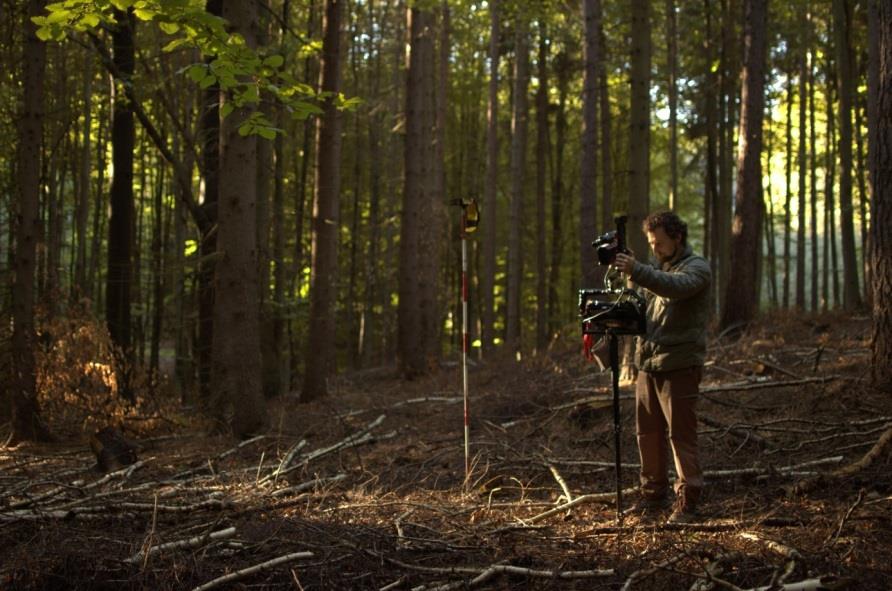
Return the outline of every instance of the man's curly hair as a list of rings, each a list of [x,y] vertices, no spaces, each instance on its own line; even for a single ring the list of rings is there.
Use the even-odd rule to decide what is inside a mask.
[[[658,228],[662,227],[666,234],[672,239],[681,238],[681,244],[686,246],[687,234],[687,224],[683,221],[672,211],[668,210],[651,214],[643,221],[642,228],[645,232],[653,232]]]

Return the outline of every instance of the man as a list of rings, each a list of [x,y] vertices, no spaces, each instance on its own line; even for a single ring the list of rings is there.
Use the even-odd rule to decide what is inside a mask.
[[[639,338],[636,362],[639,371],[636,389],[636,414],[637,436],[641,462],[640,483],[641,498],[634,509],[656,511],[668,505],[667,440],[672,452],[677,476],[675,487],[676,500],[669,523],[683,523],[695,520],[703,483],[697,444],[697,422],[695,410],[706,349],[706,328],[709,312],[710,267],[706,260],[694,254],[687,242],[687,225],[672,211],[651,214],[642,224],[657,263],[655,267],[636,261],[633,254],[617,254],[616,265],[644,290],[647,303],[647,333]]]

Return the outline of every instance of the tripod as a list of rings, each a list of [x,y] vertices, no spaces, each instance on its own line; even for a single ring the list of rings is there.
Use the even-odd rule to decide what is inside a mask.
[[[621,471],[621,428],[619,382],[618,336],[612,331],[608,329],[607,334],[609,338],[609,358],[612,375],[613,407],[614,431],[615,470],[616,492],[616,515],[618,524],[622,525],[622,494]]]

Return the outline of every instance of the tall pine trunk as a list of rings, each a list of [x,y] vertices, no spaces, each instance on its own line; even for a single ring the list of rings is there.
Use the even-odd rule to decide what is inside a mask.
[[[669,209],[674,210],[678,208],[678,126],[677,107],[678,99],[677,76],[678,62],[677,37],[677,20],[675,0],[667,0],[666,4],[667,32],[668,89],[669,117],[669,147],[670,177],[668,203]]]
[[[650,99],[651,41],[650,10],[650,2],[646,0],[632,0],[631,51],[630,83],[631,93],[629,147],[629,166],[628,245],[643,261],[646,257],[649,248],[642,230],[642,224],[649,211],[650,169],[649,161],[650,147]]]
[[[559,329],[562,324],[559,314],[560,307],[559,303],[562,296],[559,292],[560,269],[563,256],[563,226],[562,221],[564,197],[563,171],[567,124],[566,107],[567,103],[569,80],[572,74],[570,61],[565,52],[560,52],[555,59],[555,70],[557,81],[558,102],[555,117],[555,147],[552,188],[551,227],[551,262],[548,285],[549,301],[548,305],[549,329],[552,333]]]
[[[235,435],[242,438],[255,434],[266,425],[266,412],[262,389],[262,361],[260,347],[256,205],[257,137],[253,135],[241,136],[239,129],[251,112],[250,107],[235,107],[221,124],[220,188],[218,210],[218,255],[215,267],[215,299],[214,303],[211,390],[215,404],[212,409],[228,426]],[[242,35],[248,47],[256,48],[257,5],[255,1],[223,0],[223,16],[233,27],[233,32]],[[221,108],[234,99],[224,92]]]
[[[410,43],[406,89],[406,114],[405,177],[399,259],[398,334],[398,356],[402,372],[409,377],[422,375],[437,369],[440,354],[439,261],[443,223],[441,214],[442,204],[437,202],[430,180],[434,172],[432,135],[435,125],[434,99],[434,58],[433,19],[430,11],[416,5],[408,8]]]
[[[892,383],[892,306],[888,306],[892,298],[892,56],[892,5],[881,0],[871,0],[869,13],[872,41],[871,56],[876,56],[876,75],[868,77],[869,83],[868,92],[872,95],[875,108],[871,110],[868,127],[873,129],[870,156],[874,189],[871,211],[871,248],[873,301],[872,368],[871,377],[874,384],[886,386]]]
[[[740,128],[739,133],[739,157],[731,258],[731,263],[734,271],[728,284],[721,326],[727,327],[739,322],[751,322],[758,310],[757,292],[758,274],[758,256],[761,233],[762,204],[761,169],[762,125],[764,114],[764,98],[767,22],[767,0],[745,0],[744,63],[742,79]]]
[[[796,288],[795,300],[797,309],[803,312],[806,308],[806,276],[807,272],[806,257],[807,206],[806,183],[808,168],[806,144],[807,136],[806,118],[807,114],[807,45],[808,27],[807,14],[804,10],[800,16],[800,46],[798,60],[798,101],[799,109],[798,132],[798,188],[797,193],[798,215],[797,245]]]
[[[519,15],[515,25],[514,100],[512,118],[511,158],[510,162],[511,182],[509,211],[508,262],[506,301],[507,307],[506,330],[506,344],[511,351],[517,351],[521,349],[522,325],[522,283],[524,261],[523,252],[522,227],[524,223],[524,210],[528,121],[529,51],[529,25],[524,15]]]
[[[489,5],[490,13],[489,68],[487,127],[487,160],[483,204],[482,244],[483,264],[480,282],[481,318],[481,332],[483,355],[493,352],[495,337],[495,314],[494,281],[496,270],[497,209],[499,154],[498,121],[499,101],[498,97],[500,52],[499,47],[500,28],[499,11],[499,0],[491,0]]]
[[[131,399],[133,395],[130,382],[133,359],[131,328],[131,298],[134,213],[133,168],[135,134],[134,115],[124,87],[132,83],[135,61],[133,30],[135,23],[132,13],[115,11],[117,24],[112,31],[114,64],[120,78],[115,80],[115,91],[111,133],[112,141],[113,176],[111,190],[111,212],[108,229],[108,248],[106,288],[106,320],[112,341],[118,349],[117,370],[119,392],[124,398]]]
[[[581,269],[582,287],[589,288],[597,287],[601,277],[595,250],[591,245],[592,241],[598,234],[597,201],[598,139],[597,110],[599,98],[599,85],[598,68],[601,57],[600,53],[599,0],[584,0],[583,7],[585,32],[583,78],[583,119],[581,143],[580,184],[580,203],[579,248]]]
[[[310,312],[308,339],[305,354],[306,363],[304,384],[301,393],[301,401],[310,401],[327,394],[327,380],[337,369],[335,343],[336,336],[335,303],[337,298],[339,209],[340,190],[341,118],[335,102],[341,83],[340,64],[342,55],[340,30],[345,0],[326,0],[324,9],[322,62],[320,76],[320,87],[323,92],[331,93],[324,103],[324,112],[317,127],[316,146],[316,175],[312,225]]]
[[[538,87],[536,97],[537,134],[536,157],[536,291],[537,297],[536,320],[536,348],[543,351],[548,342],[547,301],[546,289],[547,275],[546,248],[547,237],[546,226],[546,200],[547,158],[549,150],[548,93],[548,67],[547,63],[549,43],[545,21],[540,21],[537,73],[538,77]]]
[[[833,0],[833,13],[835,48],[839,86],[839,111],[840,123],[839,127],[840,191],[839,195],[841,240],[843,260],[843,307],[850,311],[862,307],[854,233],[854,216],[852,196],[852,169],[853,157],[852,112],[854,83],[852,63],[851,38],[851,28],[852,12],[849,0]]]
[[[22,107],[18,125],[17,167],[18,185],[18,206],[14,262],[15,272],[15,287],[13,291],[12,382],[9,388],[12,411],[12,442],[47,439],[49,434],[40,417],[37,395],[35,349],[37,343],[34,322],[34,286],[36,246],[41,231],[39,214],[41,153],[44,111],[44,85],[46,58],[46,45],[37,38],[31,18],[40,14],[44,4],[42,0],[30,0],[25,12],[22,84]]]

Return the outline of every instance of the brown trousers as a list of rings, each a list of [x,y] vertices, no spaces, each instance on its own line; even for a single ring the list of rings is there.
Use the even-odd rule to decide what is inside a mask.
[[[636,388],[636,414],[637,436],[641,465],[640,479],[642,495],[647,498],[663,498],[668,492],[667,447],[671,448],[677,476],[674,492],[688,503],[697,504],[703,484],[703,479],[699,461],[697,438],[697,420],[695,410],[702,373],[700,366],[662,372],[639,372]]]

